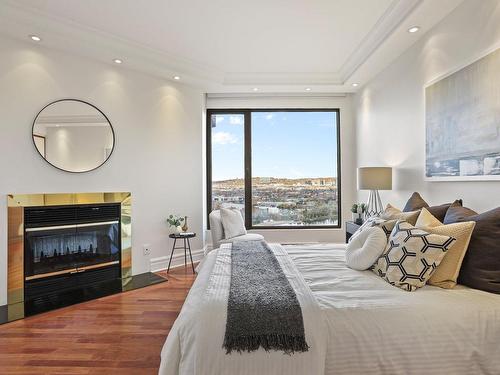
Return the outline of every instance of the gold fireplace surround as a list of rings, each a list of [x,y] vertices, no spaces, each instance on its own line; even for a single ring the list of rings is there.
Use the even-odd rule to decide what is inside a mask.
[[[8,278],[7,282],[8,316],[9,321],[24,318],[24,207],[41,206],[52,206],[86,204],[113,203],[121,203],[121,274],[123,287],[130,281],[132,276],[131,263],[131,192],[103,192],[99,193],[37,194],[8,195]]]

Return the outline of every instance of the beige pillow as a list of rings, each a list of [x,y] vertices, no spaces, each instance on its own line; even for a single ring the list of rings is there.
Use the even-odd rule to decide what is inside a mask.
[[[429,212],[426,208],[422,208],[422,209],[419,215],[416,223],[415,226],[419,228],[430,228],[434,227],[441,226],[444,224],[441,222]]]
[[[456,286],[458,275],[472,235],[475,225],[474,221],[456,223],[445,225],[432,226],[432,224],[439,221],[434,217],[425,208],[422,210],[423,218],[418,217],[421,224],[431,224],[419,226],[417,220],[417,227],[433,234],[449,236],[456,239],[456,243],[449,250],[437,268],[432,274],[427,284],[449,289]]]
[[[386,218],[390,217],[394,215],[400,214],[402,211],[388,203],[384,211],[380,216],[382,218]]]
[[[381,219],[388,220],[401,220],[406,221],[412,225],[415,225],[418,217],[420,213],[420,210],[408,212],[403,212],[397,208],[389,204],[388,204],[384,212],[380,216]]]

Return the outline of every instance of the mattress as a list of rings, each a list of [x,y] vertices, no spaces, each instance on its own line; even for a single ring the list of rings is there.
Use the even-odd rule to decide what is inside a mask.
[[[164,345],[159,373],[163,375],[176,374],[353,374],[500,374],[500,296],[460,286],[450,290],[427,286],[414,292],[407,292],[390,285],[370,271],[355,271],[345,266],[345,245],[294,245],[284,247],[293,266],[284,273],[291,278],[298,277],[306,284],[308,292],[299,291],[301,295],[311,293],[318,309],[309,309],[317,326],[310,328],[306,325],[306,338],[314,340],[312,356],[304,356],[300,353],[289,356],[277,352],[267,353],[262,350],[250,353],[226,355],[219,343],[224,334],[225,320],[223,303],[217,313],[206,311],[213,294],[211,278],[220,271],[227,273],[230,265],[217,270],[217,251],[210,253],[203,261],[200,272]],[[229,286],[217,283],[215,288],[223,290]],[[208,322],[213,322],[209,331],[205,330]]]

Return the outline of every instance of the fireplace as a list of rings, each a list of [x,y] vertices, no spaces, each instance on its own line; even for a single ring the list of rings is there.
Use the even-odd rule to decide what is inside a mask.
[[[130,193],[90,193],[88,194],[51,194],[17,195],[9,196],[8,244],[8,321],[80,302],[120,292],[131,284],[131,238]]]
[[[119,204],[79,205],[53,207],[30,207],[24,209],[24,272],[25,314],[29,315],[73,303],[121,291],[120,262],[121,249],[120,228],[120,203]]]
[[[119,265],[120,261],[121,242],[120,237],[120,204],[106,205],[75,206],[65,207],[41,207],[25,208],[25,246],[25,267],[24,272],[25,280],[29,281],[69,273],[77,273],[112,265]]]

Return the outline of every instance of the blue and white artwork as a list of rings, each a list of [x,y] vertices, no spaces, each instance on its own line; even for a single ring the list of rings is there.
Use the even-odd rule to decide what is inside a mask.
[[[426,179],[439,181],[460,180],[500,180],[500,48],[471,64],[426,87],[425,92],[426,104]]]

